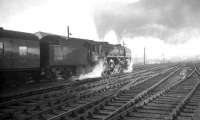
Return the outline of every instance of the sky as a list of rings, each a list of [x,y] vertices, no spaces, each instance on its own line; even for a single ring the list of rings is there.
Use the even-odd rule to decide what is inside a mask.
[[[144,46],[146,49],[146,53],[147,59],[157,59],[162,60],[163,58],[168,59],[181,60],[198,56],[200,56],[200,21],[200,0],[0,0],[0,26],[7,29],[34,33],[40,31],[62,35],[67,35],[67,27],[69,24],[72,37],[76,37],[95,40],[98,41],[106,41],[115,44],[125,42],[126,46],[132,50],[133,57],[136,62],[142,60]]]

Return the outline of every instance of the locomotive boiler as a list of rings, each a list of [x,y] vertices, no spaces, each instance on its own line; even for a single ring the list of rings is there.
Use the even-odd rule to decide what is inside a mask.
[[[105,53],[104,57],[105,61],[104,60],[105,65],[105,69],[103,75],[110,75],[114,74],[123,73],[126,69],[127,71],[129,64],[130,66],[131,58],[131,53],[130,49],[129,49],[124,46],[120,45],[121,44],[115,45],[109,44],[107,43],[102,46]]]

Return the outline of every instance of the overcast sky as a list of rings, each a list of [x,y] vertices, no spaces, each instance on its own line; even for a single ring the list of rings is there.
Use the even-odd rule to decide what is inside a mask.
[[[134,57],[142,57],[143,49],[146,46],[147,54],[147,58],[162,58],[164,55],[166,58],[181,57],[188,57],[189,58],[193,56],[199,55],[200,51],[200,6],[200,0],[0,0],[0,25],[6,29],[28,32],[35,32],[40,31],[64,35],[67,33],[67,25],[69,25],[73,37],[76,37],[92,39],[100,41],[108,41],[112,43],[121,43],[123,39],[127,46],[133,50]]]

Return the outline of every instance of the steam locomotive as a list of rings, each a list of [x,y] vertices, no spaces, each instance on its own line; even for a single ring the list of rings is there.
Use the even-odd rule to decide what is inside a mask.
[[[8,85],[13,84],[17,85],[27,83],[35,82],[39,82],[42,80],[46,80],[53,81],[63,79],[67,79],[72,76],[76,76],[87,73],[92,71],[93,67],[98,64],[99,61],[103,61],[105,69],[102,74],[104,76],[123,72],[123,70],[127,69],[131,59],[131,51],[127,48],[123,46],[119,45],[113,45],[106,42],[99,42],[85,39],[75,38],[69,38],[62,36],[51,34],[46,34],[39,37],[34,34],[15,31],[5,30],[2,27],[0,30],[0,85]]]

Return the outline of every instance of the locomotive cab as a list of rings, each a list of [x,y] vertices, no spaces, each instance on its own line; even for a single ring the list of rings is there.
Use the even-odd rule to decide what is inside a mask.
[[[102,45],[99,43],[95,42],[91,44],[89,48],[89,55],[91,60],[91,64],[97,64],[102,58],[101,53],[102,55]]]

